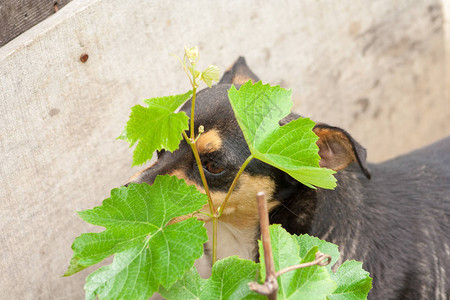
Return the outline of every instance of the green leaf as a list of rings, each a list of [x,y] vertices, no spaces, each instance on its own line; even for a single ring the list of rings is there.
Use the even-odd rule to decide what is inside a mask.
[[[367,299],[368,294],[372,286],[372,280],[370,277],[369,273],[362,269],[362,263],[355,261],[347,261],[340,266],[335,274],[332,274],[332,278],[336,281],[337,285],[337,289],[332,294],[327,297],[330,300],[358,300]]]
[[[300,118],[280,127],[277,122],[289,114],[292,106],[291,91],[277,86],[264,85],[260,82],[254,84],[250,81],[241,86],[238,91],[233,85],[229,91],[229,98],[235,114],[251,152],[254,157],[264,162],[279,168],[307,186],[312,187],[334,188],[336,184],[333,170],[319,167],[318,147],[315,142],[319,139],[312,130],[316,123],[306,118]]]
[[[212,269],[212,276],[208,279],[201,279],[197,272],[194,268],[187,272],[183,278],[176,283],[169,289],[162,288],[159,292],[165,297],[169,299],[199,299],[203,300],[216,299],[264,299],[266,298],[253,292],[249,289],[248,284],[257,279],[257,264],[249,260],[245,260],[241,259],[236,256],[232,256],[216,262]]]
[[[202,295],[201,299],[264,299],[264,297],[258,295],[249,289],[248,284],[257,279],[257,264],[249,260],[240,259],[236,255],[216,262],[213,267],[212,275],[208,280],[205,285],[201,295]]]
[[[219,77],[220,71],[218,67],[213,65],[211,65],[205,69],[201,74],[201,79],[206,83],[208,87],[211,87],[212,85],[212,81],[218,82],[219,81]]]
[[[132,109],[129,120],[124,130],[119,139],[127,140],[131,146],[138,142],[133,154],[133,166],[142,164],[152,158],[154,151],[164,149],[169,151],[173,151],[177,149],[182,138],[182,132],[188,129],[188,118],[184,112],[173,113],[178,107],[191,97],[192,91],[183,94],[174,96],[160,97],[148,99],[144,101],[148,106],[147,108],[140,105],[135,105]]]
[[[278,271],[289,266],[295,265],[299,264],[301,259],[299,256],[299,247],[295,237],[286,232],[279,224],[269,226],[273,254],[275,270]],[[263,282],[266,276],[265,271],[265,266],[263,246],[261,240],[258,240],[261,265],[260,263],[260,280]],[[288,286],[293,276],[294,272],[288,272],[277,279],[280,285],[280,291],[282,286]]]
[[[338,250],[338,246],[332,243],[327,242],[316,237],[309,236],[308,234],[304,234],[299,236],[293,235],[297,237],[297,241],[300,247],[300,251],[299,253],[300,257],[304,257],[311,248],[317,246],[319,251],[325,254],[330,255],[332,259],[330,263],[326,267],[331,273],[331,267],[338,261],[340,254]]]
[[[327,269],[318,265],[295,270],[285,273],[278,277],[279,288],[278,295],[278,299],[324,299],[336,289],[336,284],[331,278]],[[312,247],[304,256],[300,256],[300,251],[299,244],[296,237],[289,234],[279,225],[272,225],[269,227],[270,231],[272,248],[275,266],[275,270],[279,271],[287,267],[315,260],[315,255],[318,250],[318,246]],[[263,248],[260,242],[261,272],[266,272],[262,270],[265,268]]]
[[[196,268],[194,267],[187,271],[182,278],[175,283],[168,289],[161,287],[158,292],[163,296],[168,299],[174,300],[178,300],[200,299],[201,292],[206,280],[201,278]]]
[[[144,184],[131,184],[127,187],[116,188],[111,191],[111,197],[105,200],[102,205],[93,209],[80,212],[80,216],[89,223],[106,227],[105,231],[98,233],[91,233],[83,234],[75,240],[72,246],[74,253],[70,266],[65,275],[71,275],[89,266],[97,263],[112,254],[116,254],[112,264],[101,268],[91,274],[87,279],[86,286],[86,298],[93,299],[97,295],[103,299],[129,298],[138,299],[145,299],[151,296],[161,285],[168,287],[182,277],[185,272],[193,266],[194,261],[203,254],[203,245],[207,240],[207,236],[204,223],[192,218],[168,226],[169,221],[175,217],[187,215],[203,207],[207,202],[207,196],[201,193],[193,186],[188,186],[184,181],[172,176],[166,175],[157,177],[153,185]]]

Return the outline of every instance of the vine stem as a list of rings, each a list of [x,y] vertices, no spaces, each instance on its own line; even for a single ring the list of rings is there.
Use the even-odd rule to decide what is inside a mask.
[[[206,194],[208,199],[208,203],[210,211],[212,217],[213,227],[213,237],[212,262],[213,266],[217,259],[217,227],[218,217],[216,213],[210,192],[204,172],[202,165],[197,147],[196,140],[191,139],[187,136],[186,132],[183,132],[183,135],[187,143],[190,145],[193,152],[202,182]]]
[[[194,124],[195,108],[196,96],[196,92],[198,85],[196,81],[195,70],[195,63],[191,62],[192,70],[192,80],[186,67],[186,63],[182,63],[184,71],[186,72],[193,88],[192,92],[190,126],[190,138],[184,130],[183,135],[186,141],[191,147],[196,161],[203,186],[208,199],[209,208],[210,210],[213,228],[212,246],[212,264],[214,265],[217,259],[217,232],[218,220],[222,214],[227,203],[240,177],[248,163],[253,159],[253,155],[250,155],[243,164],[236,175],[221,205],[216,212],[204,172],[203,168],[197,147],[197,140],[201,133],[199,131],[199,136],[195,139]],[[184,62],[186,58],[186,53],[184,57]]]
[[[190,137],[193,142],[194,138],[194,115],[195,109],[196,91],[196,86],[195,77],[194,80],[192,87],[193,87],[192,101],[191,104],[191,109],[190,128]],[[199,166],[201,166],[200,164]]]
[[[195,76],[195,64],[191,64],[193,72],[192,80],[186,68],[186,64],[182,63],[184,70],[190,81],[192,88],[191,114],[190,121],[190,136],[189,138],[184,130],[183,135],[187,143],[190,145],[195,158],[203,186],[208,199],[208,203],[213,225],[213,235],[212,239],[213,244],[212,255],[212,262],[213,266],[217,259],[217,228],[218,218],[206,178],[204,172],[197,146],[197,139],[195,139],[194,124],[195,108],[197,84]],[[184,62],[186,57],[184,56]],[[199,133],[198,139],[201,133]]]
[[[315,265],[324,266],[328,265],[331,261],[331,256],[326,254],[324,254],[318,251],[315,256],[315,260],[311,262],[304,263],[288,267],[281,270],[275,273],[276,278],[277,277],[283,274],[293,270],[308,267]]]
[[[276,277],[274,262],[271,244],[269,228],[269,219],[268,214],[267,205],[264,192],[258,192],[256,197],[258,204],[258,209],[260,221],[260,228],[262,239],[264,255],[265,266],[266,274],[266,279],[263,285],[257,284],[256,282],[252,282],[249,284],[249,288],[254,291],[260,294],[267,296],[269,300],[277,300],[278,283]]]
[[[213,266],[217,259],[217,236],[218,232],[217,231],[218,217],[214,216],[212,217],[213,227],[213,245],[212,262],[212,264]]]
[[[219,208],[218,211],[218,217],[220,217],[221,216],[228,201],[241,175],[246,167],[254,157],[253,157],[252,153],[241,166],[241,167],[235,177],[230,187],[222,204]]]
[[[263,245],[264,259],[265,263],[266,277],[264,284],[259,284],[256,282],[249,282],[249,288],[257,293],[267,296],[269,300],[277,300],[278,285],[277,278],[283,274],[293,270],[308,267],[315,265],[324,266],[328,265],[331,261],[331,256],[320,252],[317,252],[315,256],[315,260],[311,262],[303,263],[285,268],[277,272],[275,270],[273,255],[270,238],[269,219],[267,205],[264,192],[258,192],[256,197],[258,202],[258,209],[260,221],[260,225],[261,237]]]
[[[212,199],[206,179],[203,169],[196,143],[195,141],[190,139],[187,135],[186,132],[183,132],[183,135],[187,143],[190,145],[194,155],[199,171],[202,183],[204,187],[206,195],[207,195],[208,199],[209,206],[211,214],[214,218],[215,212],[214,205],[212,201]]]

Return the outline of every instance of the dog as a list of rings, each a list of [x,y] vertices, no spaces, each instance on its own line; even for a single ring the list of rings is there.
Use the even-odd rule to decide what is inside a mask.
[[[427,147],[380,164],[370,164],[366,162],[366,150],[345,130],[324,124],[317,124],[313,130],[318,137],[320,166],[336,170],[337,188],[333,190],[308,188],[280,170],[255,159],[245,169],[218,223],[218,260],[235,254],[245,259],[257,259],[257,240],[259,236],[259,224],[255,194],[263,190],[267,196],[270,223],[280,224],[291,234],[309,234],[339,245],[341,257],[337,265],[348,259],[362,261],[364,269],[370,272],[373,279],[373,287],[368,299],[449,299],[450,257],[450,235],[448,229],[450,209],[450,137]],[[250,153],[228,99],[228,90],[232,84],[238,87],[249,80],[256,82],[260,80],[249,68],[241,56],[223,76],[217,85],[198,91],[195,112],[195,129],[202,125],[206,128],[197,141],[197,146],[215,207],[219,207],[241,165]],[[183,140],[175,152],[161,151],[157,153],[158,159],[153,165],[137,174],[130,182],[152,184],[157,175],[168,174],[185,179],[186,183],[204,191],[196,164],[190,146]],[[195,263],[202,276],[207,276],[211,269],[211,245],[212,221],[206,216],[198,213],[198,218],[204,221],[211,240],[205,246],[205,255]],[[281,126],[301,116],[292,113],[280,121]],[[190,100],[180,108],[190,117],[191,104]]]

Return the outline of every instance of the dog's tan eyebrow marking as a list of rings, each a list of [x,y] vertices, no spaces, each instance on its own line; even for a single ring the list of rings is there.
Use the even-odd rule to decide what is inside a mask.
[[[199,152],[202,153],[210,153],[219,150],[222,146],[222,140],[219,133],[216,129],[211,129],[213,130],[208,131],[205,133],[201,134],[197,141],[197,147]]]

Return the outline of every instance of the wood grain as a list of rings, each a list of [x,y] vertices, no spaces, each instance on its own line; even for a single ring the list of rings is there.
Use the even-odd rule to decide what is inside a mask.
[[[55,13],[72,0],[57,0],[59,1],[51,0],[2,0],[0,4],[0,47],[4,45],[19,35]]]

